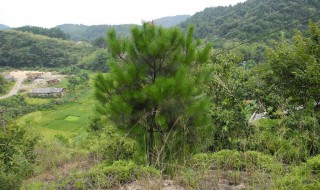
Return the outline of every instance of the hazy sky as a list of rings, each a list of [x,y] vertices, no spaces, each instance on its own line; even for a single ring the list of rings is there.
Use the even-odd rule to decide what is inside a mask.
[[[13,27],[28,25],[47,27],[53,27],[60,24],[70,23],[75,24],[97,25],[98,24],[141,24],[142,21],[147,21],[167,16],[187,14],[191,15],[202,10],[207,7],[209,7],[233,5],[239,2],[243,2],[246,0],[0,0],[0,24],[4,24]]]

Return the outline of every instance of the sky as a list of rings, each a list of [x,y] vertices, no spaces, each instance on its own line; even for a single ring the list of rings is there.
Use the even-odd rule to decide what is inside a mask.
[[[208,7],[224,6],[233,5],[246,0],[0,0],[0,24],[4,24],[12,27],[16,27],[28,25],[50,28],[62,24],[83,24],[88,25],[111,24],[140,24],[144,21],[148,21],[167,16],[183,15],[185,14],[192,15]]]

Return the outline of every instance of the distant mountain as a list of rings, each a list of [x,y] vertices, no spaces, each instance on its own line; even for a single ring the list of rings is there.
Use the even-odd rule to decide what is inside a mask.
[[[131,27],[136,25],[129,24],[119,25],[94,25],[90,26],[79,24],[62,24],[64,25],[59,25],[55,27],[60,29],[69,36],[71,40],[76,41],[83,41],[83,40],[91,42],[98,38],[103,37],[105,37],[108,30],[113,29],[114,29],[119,36],[125,37],[129,35]],[[176,15],[178,16],[173,16],[161,18],[154,20],[155,24],[160,25],[164,27],[170,27],[175,26],[190,17],[190,15]]]
[[[294,29],[303,30],[307,29],[309,20],[316,22],[320,20],[320,0],[260,0],[248,0],[245,2],[236,4],[235,6],[206,8],[204,11],[197,13],[189,18],[184,22],[179,25],[183,28],[187,28],[189,24],[193,24],[195,27],[195,33],[196,37],[206,39],[213,42],[224,40],[233,39],[242,41],[269,34],[278,29],[286,27],[284,30],[288,38],[294,34]],[[298,24],[289,25],[296,22]],[[279,36],[279,32],[274,35]],[[303,20],[303,23],[298,21]],[[285,26],[290,25],[290,28]]]
[[[73,24],[62,24],[64,25],[59,25],[55,27],[60,29],[68,35],[69,35],[71,40],[76,41],[83,41],[83,40],[91,42],[98,38],[107,36],[106,35],[107,31],[114,28],[118,35],[123,36],[128,36],[130,32],[130,29],[132,25],[129,24],[125,25],[92,25],[92,26]]]
[[[172,27],[177,25],[182,22],[186,20],[191,16],[189,15],[179,15],[175,16],[170,16],[157,19],[154,20],[154,22],[157,26],[158,25],[165,27]]]
[[[0,24],[0,30],[7,29],[11,28],[10,27],[3,24]]]

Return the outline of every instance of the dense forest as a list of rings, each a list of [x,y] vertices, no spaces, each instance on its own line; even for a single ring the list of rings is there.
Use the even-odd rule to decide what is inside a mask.
[[[196,27],[195,37],[209,40],[216,43],[228,39],[239,40],[243,41],[244,40],[252,39],[271,33],[275,30],[283,28],[283,30],[286,34],[288,38],[292,37],[294,34],[294,30],[306,30],[307,26],[306,22],[297,22],[302,20],[306,21],[310,20],[319,21],[319,15],[317,15],[318,11],[320,8],[320,2],[317,0],[308,0],[304,1],[296,0],[292,1],[284,0],[249,0],[243,3],[239,3],[235,6],[206,8],[204,11],[197,13],[179,25],[185,29],[188,25],[192,24]],[[268,38],[260,39],[258,41],[268,40],[272,39],[269,35]],[[279,36],[277,32],[273,36]]]
[[[117,34],[124,37],[129,36],[131,27],[135,25],[131,24],[121,25],[96,25],[90,26],[82,25],[68,24],[64,24],[54,27],[60,29],[70,36],[70,39],[74,41],[87,41],[92,42],[97,39],[105,36],[108,30],[113,29],[117,32]],[[175,26],[181,22],[186,20],[186,19],[191,16],[187,15],[176,15],[178,16],[173,16],[156,19],[154,21],[155,24],[160,25],[164,27],[171,27]]]
[[[73,43],[75,42],[61,40],[40,35],[35,35],[30,33],[17,31],[13,30],[6,30],[4,31],[0,31],[0,65],[3,67],[7,66],[13,68],[30,67],[28,68],[37,67],[60,67],[74,65],[76,64],[78,59],[88,51],[90,47],[84,44],[80,45]]]
[[[69,38],[69,36],[65,34],[62,30],[58,28],[54,28],[48,29],[39,27],[31,26],[24,26],[22,27],[14,28],[14,30],[25,32],[29,32],[35,34],[47,36],[52,38],[56,38],[66,40],[70,39]]]
[[[125,25],[97,25],[89,26],[83,25],[69,24],[66,24],[62,25],[56,26],[56,28],[60,29],[68,35],[69,35],[71,40],[76,41],[87,41],[91,42],[98,38],[103,37],[105,36],[107,31],[111,29],[115,29],[119,35],[124,36],[128,36],[130,32],[130,27],[133,26],[129,24]]]
[[[73,40],[89,40],[79,43],[30,33],[12,30],[0,31],[0,66],[7,70],[19,68],[48,69],[60,67],[65,75],[59,86],[67,89],[65,96],[57,98],[33,98],[24,93],[0,100],[0,109],[4,110],[0,130],[0,185],[0,189],[152,189],[271,189],[320,190],[320,4],[318,0],[295,1],[279,0],[249,0],[234,6],[209,8],[192,16],[179,26],[167,28],[156,22],[147,22],[137,26],[125,25],[113,27],[104,35],[109,26],[62,25],[57,26]],[[11,85],[4,78],[0,76],[0,84]]]

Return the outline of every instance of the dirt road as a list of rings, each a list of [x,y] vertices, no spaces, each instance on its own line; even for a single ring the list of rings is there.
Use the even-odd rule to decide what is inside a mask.
[[[2,99],[10,97],[17,94],[19,91],[21,89],[23,80],[27,78],[26,72],[27,73],[40,73],[37,71],[13,71],[9,73],[11,74],[10,75],[14,77],[16,81],[16,82],[15,86],[11,89],[9,93],[3,96],[0,96],[0,99]],[[42,74],[46,76],[51,76],[51,74],[50,72],[46,72]]]

